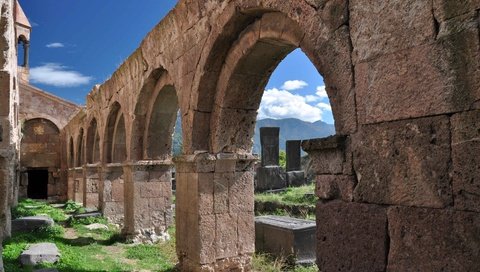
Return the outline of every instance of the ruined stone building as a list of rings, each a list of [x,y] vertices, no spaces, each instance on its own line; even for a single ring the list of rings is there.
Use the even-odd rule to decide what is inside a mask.
[[[105,83],[93,87],[84,110],[29,86],[24,77],[28,64],[17,68],[17,43],[28,44],[28,23],[14,0],[2,0],[1,31],[0,124],[0,219],[2,237],[9,234],[9,207],[29,188],[28,175],[46,176],[47,197],[76,200],[89,207],[97,207],[111,220],[122,224],[124,235],[137,236],[149,228],[162,233],[175,219],[178,255],[182,271],[249,271],[254,248],[253,163],[257,158],[251,154],[252,139],[257,112],[266,82],[278,63],[294,49],[301,48],[323,76],[334,114],[337,137],[304,141],[301,146],[313,158],[317,177],[317,263],[321,271],[480,271],[480,265],[480,124],[480,0],[391,1],[377,0],[201,0],[182,0],[145,38],[136,50]],[[182,115],[183,155],[171,157],[171,139],[177,111]],[[171,171],[174,166],[176,170],[176,207],[174,218],[171,209]],[[45,112],[36,103],[55,103],[54,112]],[[53,119],[60,111],[67,120]]]

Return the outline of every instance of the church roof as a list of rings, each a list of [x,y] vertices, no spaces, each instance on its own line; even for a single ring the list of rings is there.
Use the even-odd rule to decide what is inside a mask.
[[[31,28],[31,27],[30,23],[23,10],[18,1],[19,0],[16,0],[15,9],[15,22],[29,28]]]

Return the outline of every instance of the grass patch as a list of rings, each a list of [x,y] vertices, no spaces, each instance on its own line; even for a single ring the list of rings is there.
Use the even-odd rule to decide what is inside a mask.
[[[62,210],[55,208],[44,202],[37,201],[29,199],[22,199],[16,207],[12,208],[12,215],[13,219],[22,217],[40,215],[46,215],[52,218],[56,222],[64,222],[67,218],[66,214]]]
[[[282,272],[286,271],[299,272],[317,272],[318,270],[315,265],[309,266],[292,266],[287,264],[287,260],[275,258],[267,254],[255,254],[252,259],[253,271],[258,272]]]
[[[263,202],[274,202],[282,204],[297,204],[304,205],[315,206],[316,202],[316,198],[314,195],[310,195],[315,192],[315,187],[316,186],[313,184],[297,187],[288,187],[285,191],[278,193],[261,193],[255,194],[255,200]]]

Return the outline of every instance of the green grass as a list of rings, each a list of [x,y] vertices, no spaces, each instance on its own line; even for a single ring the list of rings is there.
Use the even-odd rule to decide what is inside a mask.
[[[15,218],[30,216],[41,215],[46,215],[52,218],[56,222],[64,222],[67,218],[66,214],[60,209],[54,208],[46,203],[29,199],[22,199],[15,208],[12,208],[12,216],[15,220]]]
[[[260,193],[255,195],[255,200],[263,202],[273,202],[290,205],[294,204],[315,206],[317,200],[316,200],[315,196],[305,196],[309,193],[314,193],[315,189],[315,184],[311,184],[299,187],[291,187],[287,188],[284,192],[278,193]]]
[[[291,266],[287,265],[287,261],[282,259],[276,259],[269,255],[265,254],[255,254],[252,261],[253,271],[258,272],[282,272],[286,271],[297,272],[317,272],[318,270],[315,265],[309,266]]]

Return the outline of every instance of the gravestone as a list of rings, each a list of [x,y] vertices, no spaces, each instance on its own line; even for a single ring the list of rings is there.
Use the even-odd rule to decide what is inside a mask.
[[[293,187],[305,185],[307,182],[304,171],[301,171],[301,140],[290,140],[286,142],[286,171],[287,169],[286,178],[287,186],[295,186]]]
[[[52,226],[54,225],[54,222],[52,218],[45,216],[28,216],[30,217],[25,217],[19,218],[12,220],[12,233],[25,232],[31,232],[37,230],[41,228]]]
[[[260,130],[261,152],[261,166],[279,166],[279,135],[280,127],[261,127]]]
[[[287,141],[286,142],[286,171],[300,171],[301,169],[301,141],[299,140],[289,140]]]
[[[288,259],[293,258],[297,264],[314,264],[316,257],[316,242],[315,235],[316,225],[315,221],[305,220],[294,218],[279,216],[260,216],[255,218],[255,245],[257,251],[269,253],[276,257]]]
[[[260,127],[261,153],[261,166],[257,168],[255,188],[256,191],[264,191],[268,190],[286,188],[286,182],[284,170],[279,165],[279,127]]]

